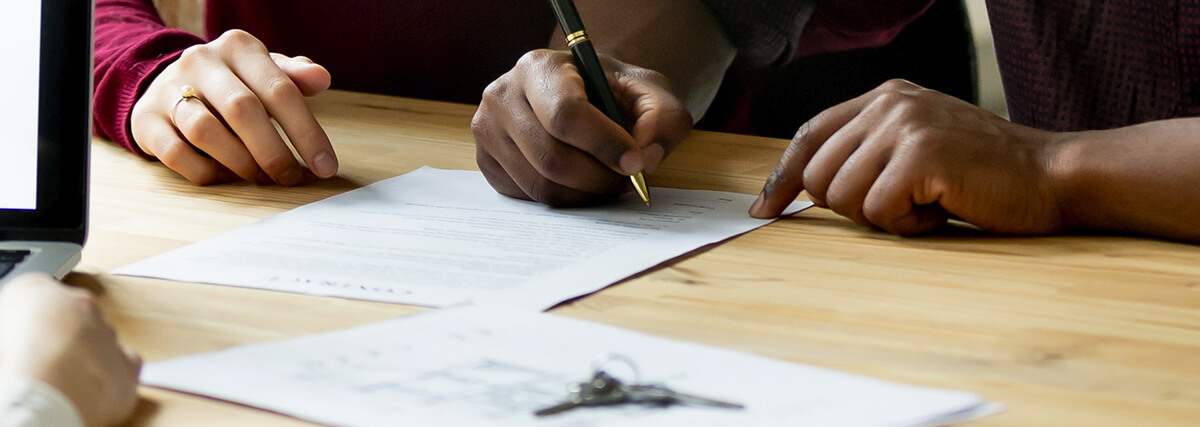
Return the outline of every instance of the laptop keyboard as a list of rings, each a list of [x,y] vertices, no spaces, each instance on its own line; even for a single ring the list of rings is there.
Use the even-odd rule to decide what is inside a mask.
[[[27,250],[0,250],[0,277],[7,275],[18,264],[31,254],[31,251]]]

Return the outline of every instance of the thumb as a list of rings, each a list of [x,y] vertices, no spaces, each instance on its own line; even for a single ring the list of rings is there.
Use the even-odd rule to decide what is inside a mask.
[[[324,67],[303,56],[290,57],[276,53],[271,53],[272,58],[280,69],[286,73],[301,91],[304,96],[312,96],[320,93],[328,89],[331,83],[331,75]]]
[[[644,164],[647,171],[653,173],[668,154],[690,135],[693,123],[692,117],[681,100],[664,87],[649,80],[640,78],[635,74],[620,73],[613,84],[614,94],[632,120],[630,132],[637,144],[642,148]]]

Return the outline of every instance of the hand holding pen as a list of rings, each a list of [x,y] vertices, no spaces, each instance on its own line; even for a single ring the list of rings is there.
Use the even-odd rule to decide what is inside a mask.
[[[653,173],[666,155],[689,135],[693,120],[683,103],[669,90],[666,78],[657,72],[621,62],[603,55],[599,57],[621,119],[631,124],[628,128],[620,126],[602,110],[589,102],[587,87],[572,54],[565,51],[539,50],[526,54],[514,68],[489,86],[473,122],[479,166],[491,185],[501,194],[557,206],[575,206],[609,202],[618,195],[635,190],[630,177],[640,172]]]

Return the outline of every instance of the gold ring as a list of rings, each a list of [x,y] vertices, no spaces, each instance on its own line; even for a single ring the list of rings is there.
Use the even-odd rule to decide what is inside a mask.
[[[191,85],[185,85],[180,86],[180,97],[173,106],[171,110],[170,117],[173,124],[175,124],[175,117],[176,111],[179,105],[184,102],[191,99],[199,99],[195,88]],[[175,127],[178,127],[177,123]]]

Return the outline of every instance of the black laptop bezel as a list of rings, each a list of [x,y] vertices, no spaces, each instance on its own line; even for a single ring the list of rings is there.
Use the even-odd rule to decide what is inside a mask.
[[[38,141],[38,186],[36,210],[0,210],[0,240],[67,241],[81,244],[85,241],[88,195],[88,163],[91,133],[93,8],[91,0],[42,0]]]

